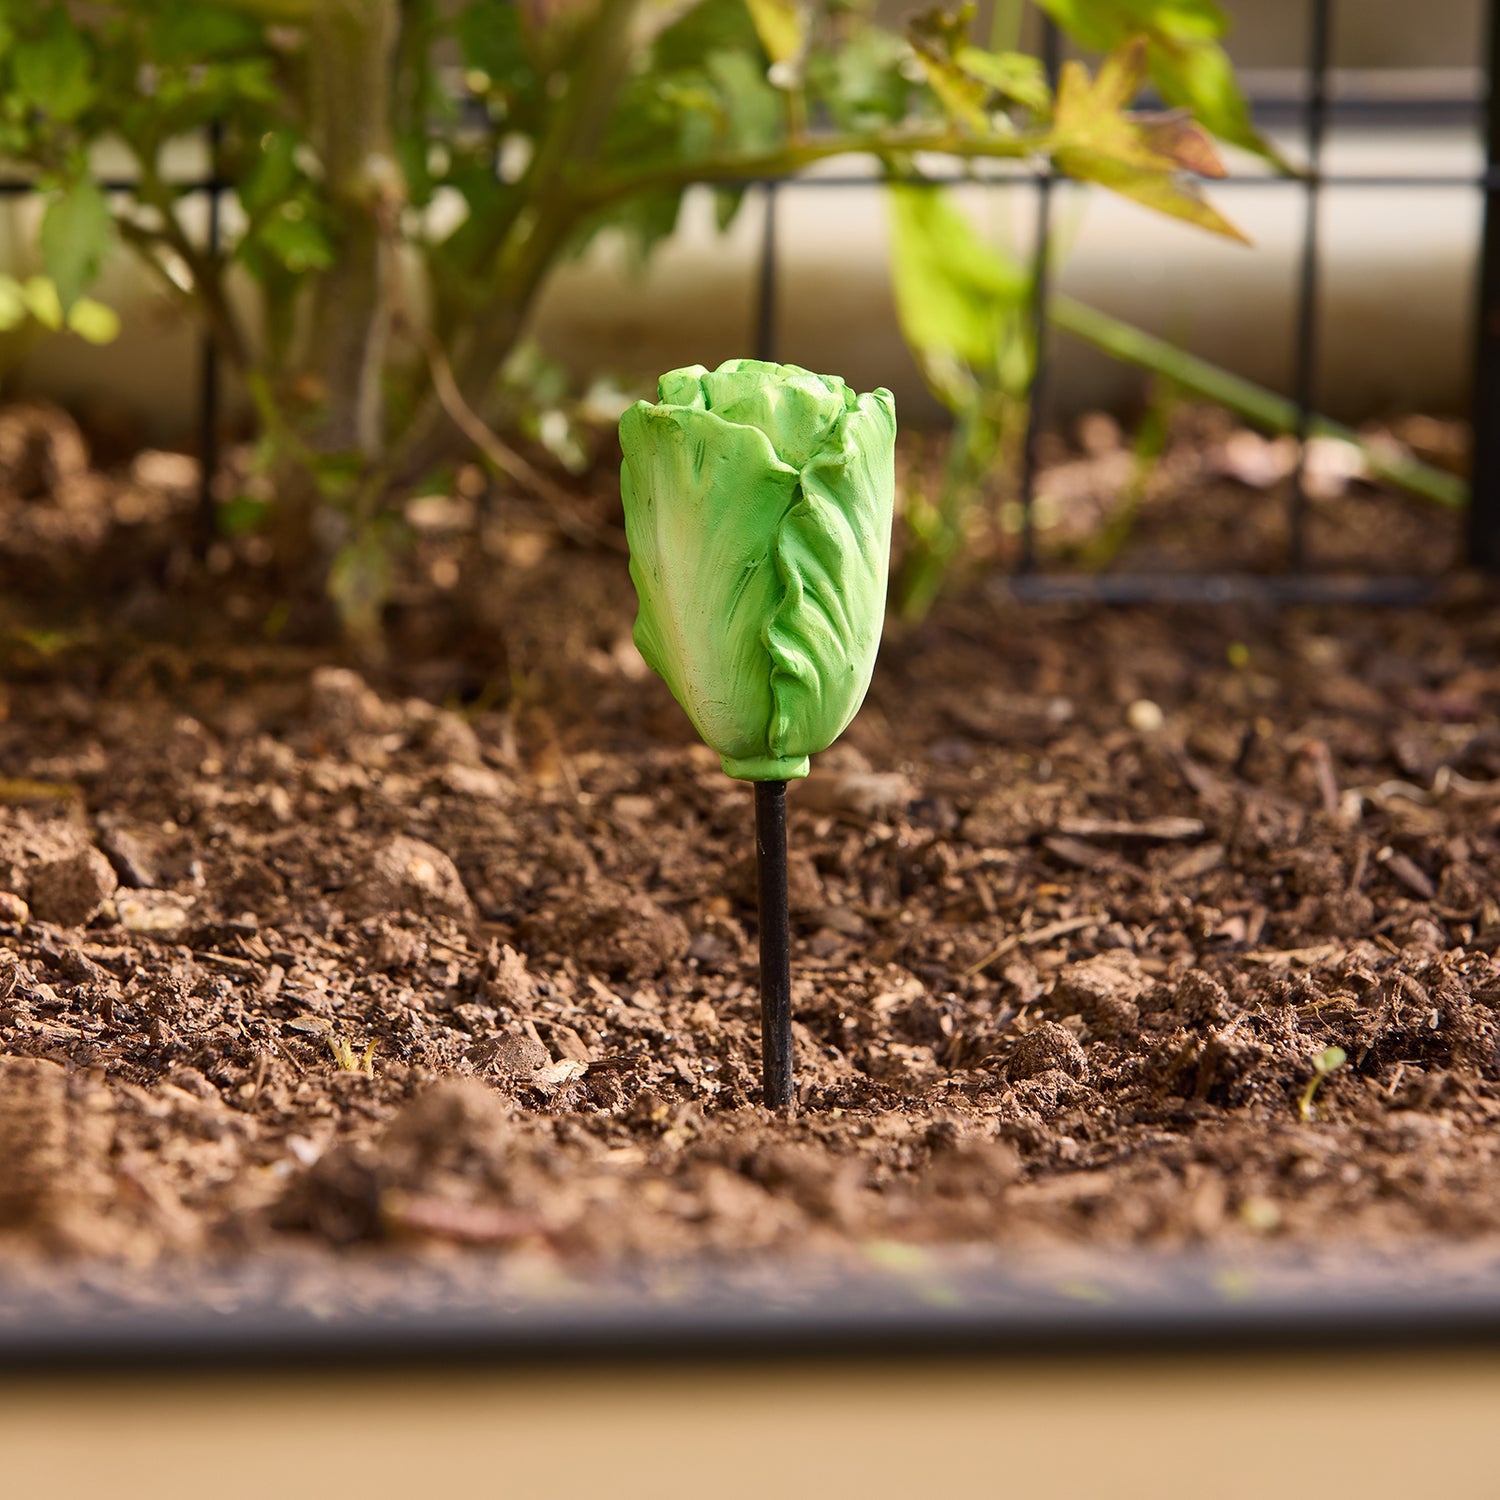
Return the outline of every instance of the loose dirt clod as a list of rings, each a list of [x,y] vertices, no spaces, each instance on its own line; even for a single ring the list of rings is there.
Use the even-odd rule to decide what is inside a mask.
[[[449,856],[427,842],[400,835],[371,853],[368,864],[343,893],[342,906],[350,918],[372,917],[413,912],[430,917],[447,915],[465,922],[473,921],[474,909],[457,870]]]
[[[1067,1028],[1049,1021],[1041,1021],[1019,1041],[1009,1063],[1010,1075],[1018,1079],[1031,1079],[1056,1069],[1079,1081],[1088,1081],[1089,1069],[1086,1054],[1077,1039]]]
[[[93,846],[86,846],[75,853],[45,861],[33,870],[30,886],[31,911],[41,920],[67,927],[81,927],[92,919],[118,887],[118,877],[106,856]]]

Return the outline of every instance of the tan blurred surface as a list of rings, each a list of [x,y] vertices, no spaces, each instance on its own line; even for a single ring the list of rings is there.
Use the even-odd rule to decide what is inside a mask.
[[[982,1495],[1223,1500],[1275,1497],[1500,1496],[1495,1436],[1500,1412],[1500,1353],[1392,1354],[834,1363],[587,1366],[576,1370],[339,1372],[11,1379],[0,1382],[0,1492],[15,1499],[108,1496],[109,1500],[317,1496],[665,1497]]]

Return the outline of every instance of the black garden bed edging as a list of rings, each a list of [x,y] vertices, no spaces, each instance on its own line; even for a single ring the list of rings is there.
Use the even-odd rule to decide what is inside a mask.
[[[898,1269],[760,1265],[737,1269],[673,1267],[537,1291],[502,1286],[492,1298],[456,1292],[428,1280],[411,1296],[397,1290],[318,1295],[309,1303],[288,1303],[295,1290],[275,1265],[211,1276],[173,1293],[167,1306],[146,1306],[125,1287],[80,1276],[39,1295],[0,1282],[0,1375],[154,1368],[226,1372],[277,1366],[387,1368],[411,1364],[505,1365],[588,1361],[706,1359],[1184,1354],[1293,1350],[1328,1352],[1441,1346],[1500,1348],[1500,1251],[1466,1266],[1438,1249],[1408,1258],[1335,1262],[1291,1257],[1257,1260],[1122,1255],[1048,1273],[1036,1264],[970,1263],[940,1254],[918,1256]],[[420,1264],[394,1261],[379,1268],[386,1286],[428,1275]]]

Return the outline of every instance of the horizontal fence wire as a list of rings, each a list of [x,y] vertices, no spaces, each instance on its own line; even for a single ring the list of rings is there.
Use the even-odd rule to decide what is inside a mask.
[[[800,174],[786,177],[713,178],[694,185],[726,190],[749,190],[775,186],[778,190],[877,189],[892,185],[923,187],[991,187],[1036,185],[1045,172],[1024,166],[1010,170],[974,172]],[[1263,173],[1233,173],[1211,180],[1212,190],[1262,188],[1298,190],[1315,181],[1320,187],[1336,189],[1436,189],[1486,191],[1500,187],[1500,169],[1468,173],[1333,173],[1286,175]],[[235,179],[193,179],[165,181],[166,190],[184,195],[223,194],[236,190]],[[23,179],[0,179],[0,198],[39,195],[47,190]],[[140,184],[131,179],[96,179],[96,185],[106,194],[128,196],[137,193]],[[1093,191],[1095,185],[1053,173],[1055,185]]]
[[[1297,576],[1305,561],[1302,468],[1315,389],[1319,199],[1324,190],[1458,190],[1479,193],[1487,211],[1481,258],[1481,314],[1475,355],[1474,502],[1470,508],[1470,550],[1474,561],[1500,571],[1500,109],[1491,84],[1500,66],[1500,0],[1485,6],[1490,31],[1483,91],[1476,95],[1374,97],[1330,90],[1329,44],[1333,0],[1308,0],[1309,45],[1301,99],[1250,96],[1251,115],[1263,125],[1289,121],[1302,124],[1306,166],[1296,173],[1240,172],[1214,180],[1214,190],[1289,189],[1305,195],[1305,218],[1299,263],[1292,385],[1298,416],[1299,457],[1289,496],[1289,563],[1293,576],[1282,579],[1227,573],[1076,576],[1035,574],[1035,493],[1039,428],[1049,372],[1046,302],[1051,254],[1051,197],[1057,190],[1083,186],[1046,164],[987,164],[979,170],[880,173],[810,172],[783,178],[750,177],[701,185],[761,191],[764,215],[756,266],[752,341],[757,357],[775,360],[780,303],[777,204],[781,192],[877,189],[891,185],[1030,189],[1036,194],[1037,226],[1033,250],[1033,377],[1019,488],[1022,513],[1020,575],[1004,587],[1016,598],[1116,602],[1226,602],[1231,600],[1411,602],[1432,595],[1432,579]],[[1397,128],[1435,122],[1484,122],[1488,147],[1485,169],[1475,172],[1323,172],[1322,143],[1330,122],[1342,117]],[[198,399],[200,449],[199,542],[206,547],[214,532],[213,480],[217,463],[220,391],[219,350],[210,332],[200,346]],[[221,253],[223,200],[238,184],[217,171],[222,128],[207,131],[208,174],[165,183],[176,195],[209,197],[208,250]],[[1045,14],[1041,17],[1043,68],[1055,80],[1061,56],[1061,33]],[[25,177],[0,177],[0,199],[24,197],[44,191]],[[109,195],[134,195],[140,184],[129,177],[103,177],[96,184]]]

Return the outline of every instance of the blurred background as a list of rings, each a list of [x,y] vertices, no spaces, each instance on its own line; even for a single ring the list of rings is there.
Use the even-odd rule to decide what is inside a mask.
[[[1436,178],[1448,186],[1331,187],[1324,192],[1317,379],[1320,401],[1333,414],[1353,420],[1417,411],[1463,413],[1469,389],[1483,169],[1484,7],[1480,0],[1439,0],[1417,9],[1388,0],[1336,5],[1328,58],[1331,107],[1324,168],[1331,175]],[[1067,246],[1058,281],[1064,289],[1274,389],[1291,391],[1297,321],[1297,274],[1305,205],[1298,185],[1231,189],[1225,205],[1255,245],[1249,254],[1096,192],[1059,194],[1059,232]],[[604,373],[637,383],[684,362],[715,364],[755,345],[764,206],[754,202],[725,236],[716,231],[710,192],[689,193],[678,228],[643,269],[619,244],[602,243],[579,264],[562,267],[539,302],[534,328],[539,345],[582,381]],[[888,222],[879,187],[819,188],[813,181],[781,196],[775,248],[779,284],[773,325],[778,354],[812,368],[838,370],[860,388],[884,383],[896,392],[906,421],[943,419],[903,342],[888,281]],[[182,442],[195,432],[198,357],[194,332],[140,267],[119,256],[105,268],[98,292],[125,320],[122,338],[106,350],[63,342],[33,351],[7,377],[11,391],[60,399],[126,421],[153,443]],[[1270,137],[1295,161],[1303,154],[1312,14],[1306,0],[1224,5],[1230,24],[1224,44]],[[1101,408],[1125,412],[1142,400],[1144,377],[1066,339],[1048,393],[1057,416]],[[1024,252],[1032,233],[1030,192],[967,192],[963,200],[989,232]],[[41,204],[11,201],[0,240],[0,257],[25,267]],[[174,151],[173,170],[189,176],[206,165],[202,150],[185,140]],[[919,8],[883,2],[875,14],[896,29]],[[1040,17],[1032,10],[1024,20],[1023,45],[1039,45]],[[868,162],[821,168],[826,175],[870,174]],[[243,414],[245,397],[230,391],[229,410]],[[1234,169],[1264,176],[1242,153]],[[205,214],[200,204],[187,217],[201,233]],[[983,33],[991,6],[974,23]]]

